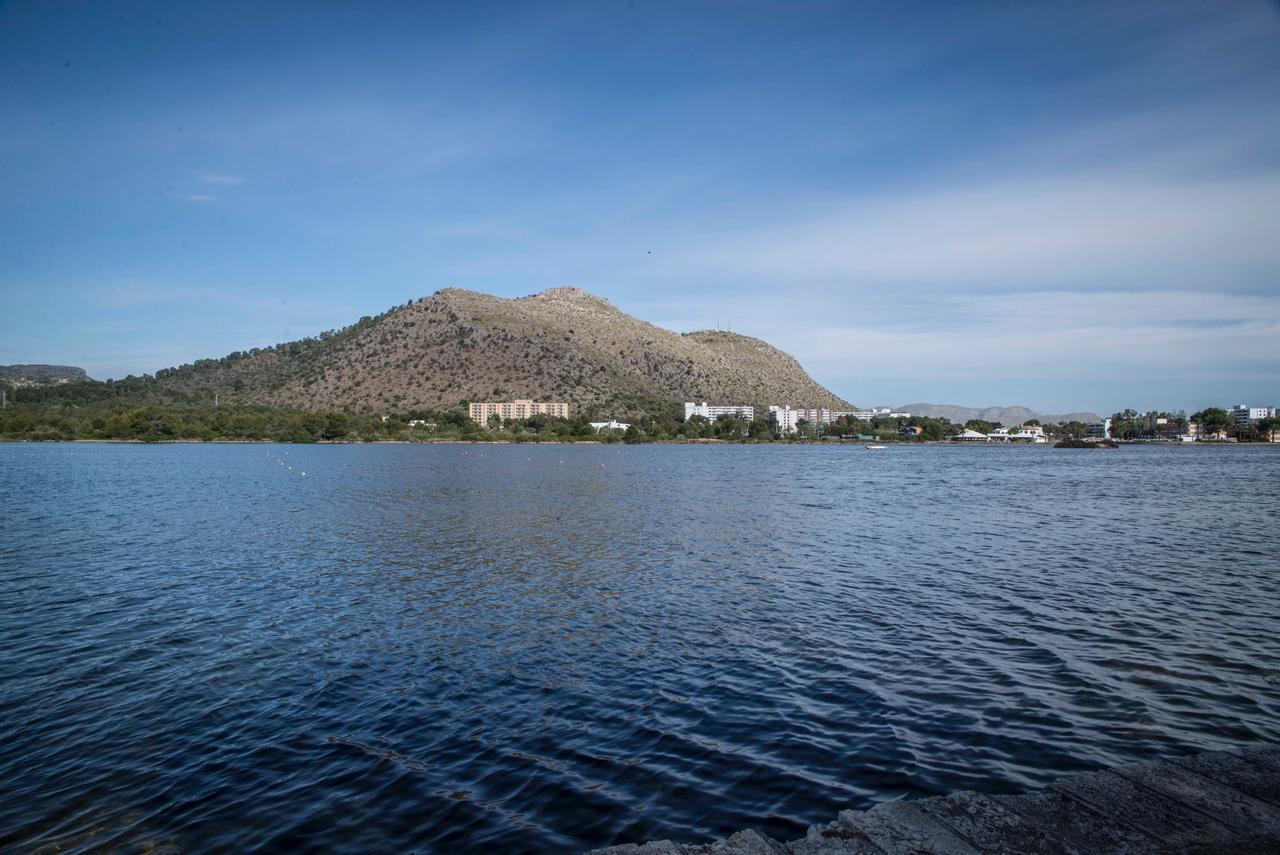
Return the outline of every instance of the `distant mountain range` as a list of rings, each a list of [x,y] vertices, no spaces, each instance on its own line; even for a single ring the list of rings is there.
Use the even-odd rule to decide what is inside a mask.
[[[813,380],[794,358],[758,339],[718,330],[678,334],[626,315],[604,299],[568,286],[512,300],[451,287],[318,337],[229,355],[156,372],[155,381],[162,389],[234,403],[253,403],[319,410],[348,409],[363,412],[450,408],[464,401],[502,401],[525,398],[569,402],[573,413],[592,411],[621,417],[664,409],[681,400],[755,405],[759,414],[770,404],[848,409],[852,406]]]
[[[1098,414],[1090,412],[1078,412],[1062,414],[1041,414],[1023,406],[981,408],[950,405],[939,405],[924,403],[915,403],[901,406],[895,409],[916,415],[933,418],[946,418],[957,425],[975,419],[1002,424],[1010,427],[1023,424],[1030,419],[1037,419],[1043,423],[1063,423],[1072,421],[1089,422],[1097,422],[1102,420]]]
[[[91,380],[82,368],[70,366],[38,364],[16,364],[6,366],[0,365],[0,380],[22,384],[39,384]]]

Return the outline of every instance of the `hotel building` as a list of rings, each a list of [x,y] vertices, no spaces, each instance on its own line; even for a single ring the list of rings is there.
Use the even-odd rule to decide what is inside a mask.
[[[713,422],[717,420],[722,414],[732,416],[750,421],[754,420],[754,407],[746,405],[720,406],[713,406],[704,401],[700,404],[693,402],[684,402],[684,418],[687,422],[692,416],[701,416]]]
[[[1245,425],[1275,416],[1278,409],[1270,407],[1253,407],[1243,404],[1239,404],[1230,408],[1229,413],[1235,420],[1237,424]]]
[[[838,411],[823,409],[793,408],[788,405],[782,406],[769,406],[769,420],[776,425],[778,430],[783,433],[791,433],[797,429],[799,421],[803,419],[806,423],[817,426],[829,425],[844,417],[854,420],[869,422],[877,418],[910,418],[910,413],[892,411],[888,408],[858,411]]]
[[[496,415],[503,420],[512,419],[526,419],[535,415],[544,414],[555,417],[569,418],[569,404],[560,402],[536,402],[526,399],[507,402],[474,402],[469,404],[469,418],[481,424],[486,424],[491,416]]]

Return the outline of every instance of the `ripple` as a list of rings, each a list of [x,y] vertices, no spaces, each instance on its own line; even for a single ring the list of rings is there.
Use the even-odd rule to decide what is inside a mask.
[[[104,446],[0,444],[0,725],[9,736],[0,745],[0,849],[94,851],[577,849],[649,838],[712,839],[749,825],[786,839],[841,808],[965,789],[998,792],[1030,787],[1087,767],[1280,739],[1280,578],[1275,575],[1278,449],[1135,449],[1084,458],[1040,449],[909,449],[884,457],[825,447]],[[1238,491],[1231,503],[1188,502],[1226,483]]]

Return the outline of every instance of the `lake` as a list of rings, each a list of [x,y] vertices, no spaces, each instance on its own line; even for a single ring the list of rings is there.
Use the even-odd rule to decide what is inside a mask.
[[[1280,447],[1126,447],[1113,451],[941,447],[434,445],[0,445],[0,849],[346,852],[579,849],[651,838],[706,840],[750,826],[786,840],[845,808],[966,789],[1007,793],[1101,765],[1280,740]]]

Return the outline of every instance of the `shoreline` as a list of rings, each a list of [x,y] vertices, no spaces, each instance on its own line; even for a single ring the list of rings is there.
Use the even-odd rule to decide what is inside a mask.
[[[918,440],[914,441],[821,439],[803,440],[729,440],[712,438],[647,440],[629,444],[620,439],[611,441],[592,439],[462,439],[455,438],[314,440],[310,442],[266,439],[129,439],[107,438],[45,439],[0,438],[0,443],[58,444],[201,445],[431,445],[465,444],[470,445],[687,445],[808,447],[813,446],[886,446],[896,448],[931,447],[976,448],[1031,448],[1054,449],[1054,443],[1002,442],[960,442],[945,440]],[[1216,441],[1194,442],[1116,440],[1117,447],[1271,447],[1280,445],[1275,442],[1230,442]],[[1069,448],[1058,451],[1086,450]]]
[[[1280,851],[1280,747],[1250,747],[1237,752],[1209,752],[1070,775],[1037,790],[1015,795],[990,795],[969,791],[919,799],[886,801],[867,810],[842,810],[835,821],[810,827],[804,837],[783,843],[749,828],[708,844],[680,844],[667,840],[616,845],[592,851],[592,855],[865,855],[908,852],[924,855],[989,852],[1161,852],[1165,851],[1240,852]]]

